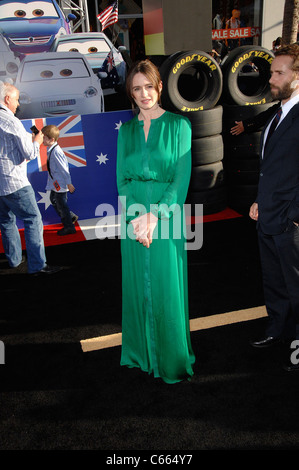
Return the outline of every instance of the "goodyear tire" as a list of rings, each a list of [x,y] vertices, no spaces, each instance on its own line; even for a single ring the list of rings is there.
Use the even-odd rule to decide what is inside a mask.
[[[259,180],[259,172],[255,171],[243,171],[241,172],[228,172],[227,176],[228,180],[229,187],[237,186],[252,185],[257,185]]]
[[[188,113],[181,113],[190,119],[192,127],[192,138],[195,139],[212,136],[222,133],[222,126],[223,110],[222,106],[216,106],[213,108],[204,110],[196,112]]]
[[[222,185],[224,181],[224,176],[223,165],[221,161],[215,163],[204,165],[196,166],[192,168],[191,178],[189,188],[192,191],[204,191],[209,189],[216,188]]]
[[[233,189],[236,186],[250,185],[254,184],[258,184],[260,172],[260,164],[259,159],[247,159],[233,158],[228,161],[224,164],[225,172],[227,178],[228,186]]]
[[[275,55],[267,49],[260,46],[243,46],[235,49],[226,56],[221,64],[221,68],[223,76],[223,101],[227,103],[241,105],[250,105],[270,103],[272,100],[269,83],[270,73],[270,66]],[[258,71],[245,71],[245,65],[248,69],[253,62]]]
[[[222,91],[222,73],[219,65],[208,53],[196,50],[177,53],[172,55],[165,60],[160,68],[160,72],[163,84],[162,103],[164,107],[176,112],[185,113],[190,113],[197,112],[201,110],[213,108],[220,98]]]
[[[236,158],[242,159],[255,158],[259,158],[260,150],[260,144],[261,130],[265,123],[260,122],[261,120],[259,116],[268,112],[277,105],[277,102],[273,102],[262,105],[248,106],[235,106],[237,105],[229,106],[223,106],[223,129],[224,159],[229,160]],[[255,131],[250,131],[244,132],[239,135],[232,135],[230,131],[235,124],[236,121],[243,121],[247,119],[256,120],[261,123],[260,127],[257,126]]]
[[[212,214],[219,212],[223,210],[227,207],[227,189],[224,185],[222,187],[211,189],[204,191],[189,191],[187,198],[187,202],[191,207],[191,215],[194,215],[195,210],[194,207],[197,204],[203,204],[203,215],[207,215]]]
[[[243,159],[254,158],[259,159],[260,149],[260,144],[261,132],[254,132],[250,134],[242,134],[238,136],[234,136],[234,139],[228,139],[224,137],[224,158],[229,160],[235,158]]]
[[[214,163],[222,160],[224,151],[223,148],[223,141],[222,137],[219,133],[218,135],[211,136],[192,140],[192,162],[193,166],[204,165]]]

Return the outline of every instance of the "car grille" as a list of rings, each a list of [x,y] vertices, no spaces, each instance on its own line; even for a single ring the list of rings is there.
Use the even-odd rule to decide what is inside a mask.
[[[41,102],[42,109],[43,108],[47,108],[51,107],[64,106],[74,105],[76,104],[76,100],[74,99],[69,99],[67,100],[57,100],[45,101]]]
[[[13,44],[20,46],[41,45],[45,44],[49,42],[51,38],[51,34],[50,36],[29,37],[23,38],[10,38]]]

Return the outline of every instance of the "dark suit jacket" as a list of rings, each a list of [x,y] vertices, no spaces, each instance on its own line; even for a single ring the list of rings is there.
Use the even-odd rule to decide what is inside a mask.
[[[279,102],[277,102],[268,108],[264,111],[252,117],[243,120],[244,132],[248,132],[246,133],[260,131],[271,118],[280,106],[282,104]]]
[[[258,225],[265,234],[273,235],[281,233],[287,228],[289,221],[299,222],[299,102],[289,112],[275,131],[270,140],[264,153],[264,157],[260,159],[260,175],[257,201],[258,205]],[[261,137],[261,145],[260,154],[262,157],[262,146],[265,128]]]

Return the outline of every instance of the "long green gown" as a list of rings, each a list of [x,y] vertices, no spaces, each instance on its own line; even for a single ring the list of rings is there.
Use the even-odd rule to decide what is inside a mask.
[[[191,174],[191,126],[186,118],[166,111],[159,118],[152,120],[147,140],[143,128],[143,121],[136,116],[131,120],[121,125],[119,132],[117,158],[117,184],[122,207],[121,238],[122,273],[122,341],[121,364],[130,367],[138,367],[142,370],[161,378],[168,383],[174,383],[192,376],[195,359],[191,344],[189,324],[187,272],[187,253],[185,247],[185,219],[183,209]],[[130,221],[136,217],[150,211],[158,217],[158,223],[155,229],[153,242],[148,249],[136,241]]]

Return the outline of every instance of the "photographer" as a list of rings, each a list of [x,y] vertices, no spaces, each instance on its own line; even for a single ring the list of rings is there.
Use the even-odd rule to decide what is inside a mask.
[[[43,237],[43,225],[41,215],[37,205],[34,192],[27,176],[27,161],[36,158],[39,154],[39,149],[43,139],[42,133],[30,135],[25,129],[21,121],[14,116],[19,105],[19,90],[11,84],[0,82],[0,227],[3,246],[10,268],[21,268],[23,262],[21,241],[16,221],[16,217],[23,221],[27,254],[27,265],[28,273],[54,273],[60,268],[47,267]]]

